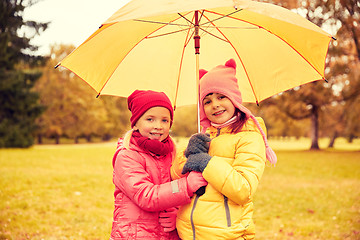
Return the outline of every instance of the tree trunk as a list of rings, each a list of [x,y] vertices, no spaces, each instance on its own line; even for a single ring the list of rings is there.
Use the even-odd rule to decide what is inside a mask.
[[[42,144],[43,143],[42,138],[42,134],[38,134],[37,136],[38,144]]]
[[[354,138],[355,138],[354,134],[350,134],[350,136],[348,138],[348,143],[352,143]]]
[[[338,132],[336,130],[335,133],[333,135],[333,137],[332,137],[328,146],[328,148],[333,148],[334,146],[335,140],[338,136]]]
[[[56,134],[55,139],[56,144],[60,144],[60,137],[61,136],[57,135]]]
[[[320,149],[318,143],[318,131],[319,127],[318,118],[319,118],[318,113],[318,107],[314,105],[313,104],[311,119],[312,124],[311,135],[311,139],[312,143],[311,144],[310,150],[318,150]]]
[[[108,141],[113,137],[109,134],[105,134],[102,136],[102,140],[104,141]]]
[[[74,138],[75,145],[76,144],[80,143],[79,142],[79,140],[77,136]]]

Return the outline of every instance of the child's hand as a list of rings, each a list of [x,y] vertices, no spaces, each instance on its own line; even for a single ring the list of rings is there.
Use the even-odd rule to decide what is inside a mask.
[[[199,153],[195,154],[189,155],[187,161],[184,166],[182,172],[182,174],[184,174],[188,172],[195,171],[199,172],[203,172],[209,161],[210,161],[211,157],[209,154],[205,153]]]
[[[187,147],[185,151],[184,150],[184,154],[188,159],[188,156],[192,154],[203,153],[208,153],[209,148],[209,144],[211,140],[208,134],[201,133],[197,133],[197,134],[192,135],[190,139]]]
[[[188,193],[190,197],[193,196],[194,193],[202,187],[207,185],[208,183],[203,177],[201,173],[199,172],[191,171],[186,178]]]
[[[173,207],[159,213],[159,221],[160,225],[164,228],[164,232],[170,232],[176,229],[176,218],[178,210],[177,208]]]

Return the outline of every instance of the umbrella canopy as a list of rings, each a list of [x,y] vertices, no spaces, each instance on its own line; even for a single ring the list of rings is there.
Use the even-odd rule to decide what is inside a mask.
[[[316,80],[324,79],[325,60],[331,36],[314,24],[290,10],[271,4],[246,0],[133,0],[113,14],[100,28],[63,60],[58,64],[73,72],[85,81],[99,94],[128,97],[135,89],[148,89],[165,92],[176,106],[197,104],[197,84],[196,77],[200,61],[200,68],[210,69],[233,57],[237,63],[237,77],[244,102],[259,102],[282,91]],[[200,53],[196,62],[193,37],[200,38]]]

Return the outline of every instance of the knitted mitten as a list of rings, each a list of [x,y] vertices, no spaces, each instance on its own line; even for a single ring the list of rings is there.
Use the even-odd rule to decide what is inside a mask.
[[[184,152],[185,157],[187,157],[192,154],[203,153],[208,153],[209,147],[209,143],[211,140],[208,134],[201,133],[197,133],[197,134],[192,135],[190,139],[187,147]]]
[[[196,153],[198,154],[193,154],[188,157],[187,161],[184,166],[182,172],[182,174],[184,174],[188,172],[195,171],[199,172],[203,172],[211,158],[211,157],[209,154],[205,153]]]

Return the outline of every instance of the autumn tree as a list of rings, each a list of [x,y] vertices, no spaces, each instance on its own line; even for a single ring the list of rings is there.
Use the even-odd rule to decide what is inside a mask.
[[[0,3],[0,147],[30,147],[33,143],[33,133],[36,128],[35,119],[40,115],[43,110],[42,106],[38,102],[38,94],[32,91],[33,86],[41,74],[28,68],[42,63],[41,58],[30,53],[38,48],[30,43],[31,36],[20,35],[20,28],[26,28],[32,30],[37,34],[46,29],[47,23],[39,23],[32,21],[24,21],[22,15],[25,8],[32,5],[33,1],[2,0]]]
[[[40,92],[40,100],[42,104],[46,106],[46,110],[42,116],[36,120],[41,128],[37,132],[40,142],[42,136],[56,139],[56,143],[59,143],[61,135],[74,139],[75,143],[82,134],[88,136],[96,132],[96,127],[102,123],[106,115],[101,105],[100,101],[90,101],[95,100],[95,96],[89,93],[91,89],[87,89],[84,83],[68,70],[64,69],[57,70],[53,68],[59,61],[73,50],[73,46],[59,45],[61,46],[52,46],[50,58],[43,69],[43,75],[36,85],[36,90]]]
[[[123,135],[126,131],[130,129],[130,120],[131,114],[127,106],[127,99],[123,97],[104,96],[100,96],[100,98],[104,103],[104,107],[107,113],[108,119],[106,123],[100,127],[101,135],[103,140],[108,140],[114,137],[119,137]]]
[[[37,119],[37,122],[40,127],[37,132],[38,138],[40,143],[43,136],[49,138],[55,138],[58,144],[61,136],[73,139],[77,143],[79,138],[86,138],[88,142],[95,136],[100,137],[105,140],[108,140],[123,133],[127,127],[127,122],[129,118],[127,107],[124,103],[125,99],[107,96],[102,96],[96,99],[96,93],[89,85],[72,73],[64,68],[54,69],[54,66],[74,49],[74,46],[64,45],[55,45],[51,47],[51,54],[43,70],[43,75],[36,85],[35,89],[40,92],[40,102],[46,106],[46,110],[42,116]]]
[[[360,33],[359,28],[360,17],[359,13],[360,6],[360,2],[355,0],[331,0],[327,1],[317,0],[280,1],[274,0],[275,3],[296,11],[314,23],[326,30],[331,31],[336,36],[337,40],[330,43],[325,74],[327,81],[319,81],[308,84],[292,89],[269,100],[265,105],[275,105],[293,119],[311,119],[311,131],[310,135],[312,139],[311,149],[319,149],[318,140],[321,129],[324,136],[331,136],[334,140],[338,135],[347,133],[345,121],[350,124],[350,119],[355,117],[346,115],[352,115],[356,112],[359,113],[359,105],[352,104],[358,102],[359,92],[359,84],[358,76],[352,73],[359,67],[359,51],[360,47],[359,42]],[[351,125],[354,130],[358,129],[359,121],[353,121]],[[354,111],[347,111],[349,105],[351,105]]]
[[[192,105],[190,106],[184,106],[177,108],[174,112],[174,121],[173,125],[171,129],[171,135],[174,136],[180,136],[189,137],[193,134],[197,132],[197,107],[196,105]]]
[[[244,103],[245,106],[256,116],[262,117],[265,121],[268,138],[277,137],[284,138],[293,137],[298,138],[303,137],[307,137],[310,129],[308,119],[304,119],[302,120],[290,118],[287,114],[275,104],[273,102],[280,101],[276,99],[272,98],[260,104],[260,107],[253,104]]]
[[[329,11],[333,13],[336,23],[341,26],[338,31],[337,34],[338,41],[334,42],[334,47],[330,49],[330,52],[332,59],[329,66],[330,72],[330,79],[334,84],[334,88],[338,97],[338,101],[335,105],[342,110],[337,115],[337,121],[341,128],[341,132],[339,135],[339,127],[332,128],[333,130],[333,139],[330,143],[330,146],[337,136],[345,136],[351,142],[354,137],[360,137],[360,122],[358,121],[360,114],[360,105],[358,104],[360,101],[360,24],[360,2],[356,0],[349,0],[335,1],[333,0],[328,2],[326,6]]]

